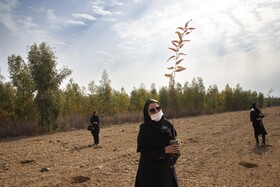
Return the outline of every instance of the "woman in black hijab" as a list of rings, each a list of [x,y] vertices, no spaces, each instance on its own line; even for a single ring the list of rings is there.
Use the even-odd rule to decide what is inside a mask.
[[[98,113],[97,111],[94,111],[91,118],[90,122],[94,127],[92,131],[91,132],[91,133],[93,137],[94,142],[93,146],[96,148],[98,147],[102,148],[99,145],[99,135],[100,131],[99,122],[100,124]]]
[[[259,145],[259,140],[258,136],[261,135],[262,135],[262,142],[264,145],[266,144],[265,137],[267,133],[262,121],[262,118],[264,118],[264,116],[260,109],[259,110],[259,105],[258,103],[254,103],[253,102],[252,107],[250,114],[250,119],[251,119],[254,130],[255,140],[256,138],[256,144]]]
[[[143,112],[144,114],[144,122],[140,126],[137,142],[137,152],[141,152],[139,163],[135,184],[135,187],[178,187],[178,183],[176,174],[174,166],[179,154],[179,145],[174,144],[170,146],[170,141],[175,139],[176,132],[172,124],[163,117],[163,113],[159,104],[159,102],[153,99],[150,99],[145,103]]]

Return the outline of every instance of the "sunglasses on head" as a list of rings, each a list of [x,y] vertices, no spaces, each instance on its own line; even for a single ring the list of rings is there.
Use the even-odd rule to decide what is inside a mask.
[[[161,107],[160,106],[153,108],[149,109],[149,112],[152,113],[156,113],[156,112],[161,110]]]

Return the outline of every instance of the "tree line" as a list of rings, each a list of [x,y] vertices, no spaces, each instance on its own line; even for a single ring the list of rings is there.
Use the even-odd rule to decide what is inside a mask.
[[[143,83],[139,88],[134,88],[128,96],[123,87],[120,91],[112,89],[108,73],[104,70],[98,85],[94,80],[88,84],[88,88],[81,87],[71,78],[64,89],[60,88],[62,81],[71,75],[72,71],[66,67],[60,70],[57,69],[57,58],[52,48],[44,42],[39,45],[35,44],[29,47],[28,56],[28,62],[25,62],[21,56],[14,55],[8,56],[8,62],[10,81],[5,83],[5,79],[0,73],[0,138],[6,137],[58,131],[66,131],[70,129],[74,129],[85,128],[91,115],[94,110],[98,110],[103,125],[108,125],[121,124],[129,122],[138,122],[142,121],[142,111],[144,103],[147,99],[152,98],[159,100],[164,110],[166,118],[175,118],[196,115],[217,113],[229,111],[248,110],[253,102],[258,102],[261,106],[266,107],[280,105],[280,98],[270,97],[265,97],[264,94],[249,90],[243,90],[239,83],[234,89],[227,84],[223,90],[219,91],[216,85],[212,85],[206,90],[202,78],[199,77],[195,78],[190,82],[186,81],[183,85],[178,82],[175,86],[170,79],[169,85],[161,87],[158,91],[154,83],[148,90]]]

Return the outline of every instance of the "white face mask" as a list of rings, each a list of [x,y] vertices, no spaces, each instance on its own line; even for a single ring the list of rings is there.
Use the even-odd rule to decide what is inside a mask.
[[[163,115],[163,113],[161,109],[158,113],[151,115],[150,116],[153,121],[158,121],[156,122],[160,121]]]

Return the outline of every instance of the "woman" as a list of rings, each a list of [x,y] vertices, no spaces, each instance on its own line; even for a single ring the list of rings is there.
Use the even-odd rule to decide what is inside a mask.
[[[250,114],[250,119],[251,119],[254,130],[255,140],[256,138],[256,144],[259,145],[259,140],[258,136],[261,135],[262,135],[262,142],[264,145],[266,144],[265,137],[267,133],[263,124],[262,119],[264,116],[260,109],[259,110],[259,105],[258,103],[254,103],[253,102],[252,107]]]
[[[163,117],[163,113],[159,104],[159,102],[153,99],[150,99],[145,103],[143,112],[144,114],[144,123],[140,125],[140,130],[138,135],[137,144],[137,152],[141,152],[137,174],[136,176],[135,187],[178,187],[178,183],[177,178],[175,171],[174,165],[177,159],[179,152],[179,145],[177,144],[170,145],[170,141],[175,139],[176,132],[172,124]]]
[[[92,131],[91,132],[91,133],[93,137],[94,142],[93,146],[96,147],[100,146],[99,145],[99,131],[100,133],[99,121],[98,112],[96,111],[94,111],[91,118],[90,122],[94,127]]]

